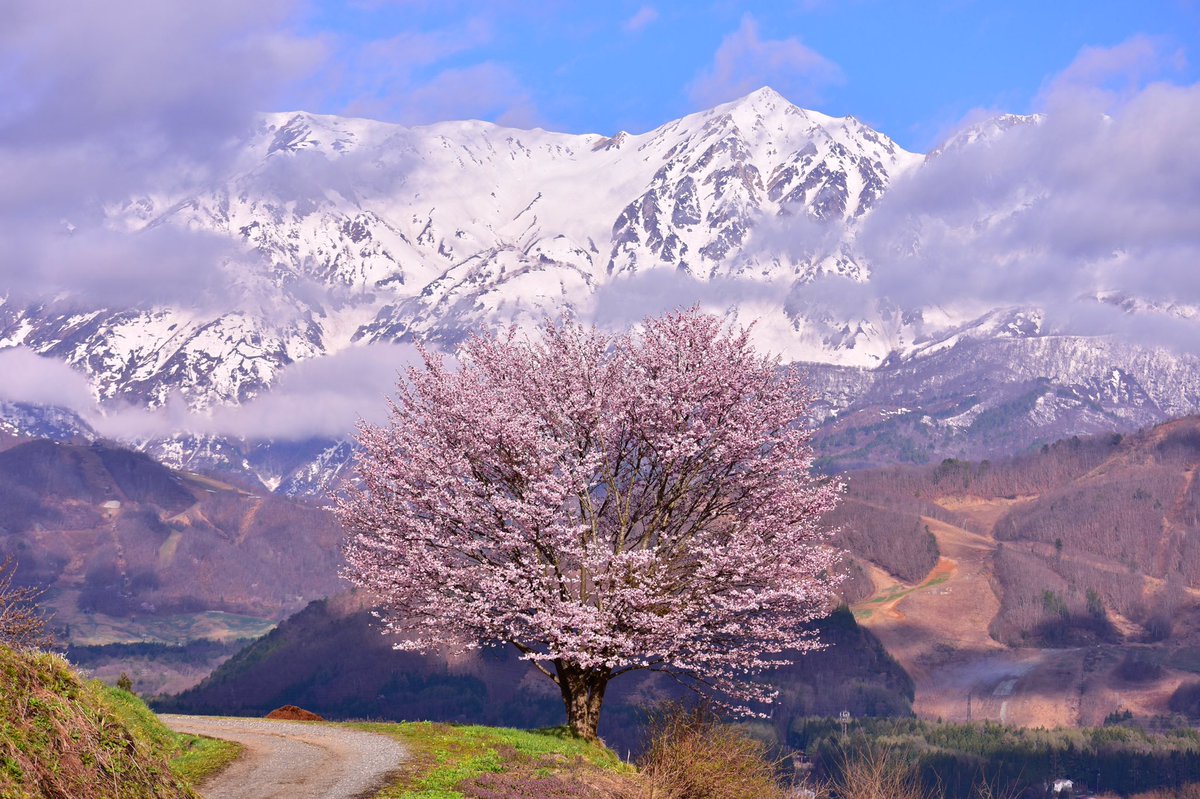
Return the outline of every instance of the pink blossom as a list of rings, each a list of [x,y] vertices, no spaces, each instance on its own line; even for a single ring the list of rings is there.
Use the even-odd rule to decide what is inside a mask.
[[[424,368],[411,370],[385,426],[360,428],[359,483],[338,506],[350,534],[346,577],[381,598],[384,623],[413,650],[511,643],[561,687],[571,723],[580,735],[594,736],[605,685],[619,674],[645,669],[669,672],[703,690],[739,703],[770,699],[771,691],[751,677],[817,645],[805,625],[831,607],[833,557],[821,521],[843,491],[840,482],[812,476],[813,453],[805,424],[811,397],[795,376],[752,348],[747,330],[728,330],[720,319],[692,310],[648,320],[636,333],[614,337],[570,321],[543,325],[538,338],[475,336],[460,349],[457,371],[426,352]]]

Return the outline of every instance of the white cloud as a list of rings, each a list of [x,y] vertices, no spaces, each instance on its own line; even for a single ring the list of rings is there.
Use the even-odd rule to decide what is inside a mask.
[[[601,326],[621,329],[637,323],[648,317],[696,306],[715,312],[723,312],[743,303],[775,301],[788,287],[756,280],[720,277],[704,281],[674,270],[651,269],[604,283],[596,291],[590,311],[591,320]]]
[[[8,401],[57,406],[79,411],[85,411],[94,407],[94,400],[86,377],[72,369],[65,363],[56,359],[43,357],[24,347],[0,350],[0,399]]]
[[[402,118],[412,124],[421,124],[448,119],[491,119],[502,125],[526,128],[539,125],[539,118],[532,96],[509,67],[493,62],[486,62],[469,67],[444,70],[423,84],[414,87],[404,98]]]
[[[658,11],[652,6],[644,5],[623,23],[623,27],[626,32],[635,33],[640,31],[657,20],[660,16]]]
[[[446,120],[482,118],[516,126],[531,126],[539,122],[531,92],[509,66],[493,61],[485,60],[464,64],[458,63],[493,40],[492,25],[484,15],[467,18],[458,24],[434,30],[405,32],[369,43],[358,54],[346,54],[350,65],[344,78],[344,91],[354,98],[342,111],[348,115],[383,119],[413,125]]]
[[[1200,85],[1182,86],[1144,80],[1170,67],[1174,58],[1141,37],[1106,51],[1090,48],[1047,86],[1040,123],[1018,125],[977,144],[947,149],[893,186],[862,226],[859,242],[873,268],[872,286],[877,295],[909,307],[940,304],[1037,305],[1049,310],[1052,324],[1081,332],[1099,332],[1101,327],[1117,325],[1151,339],[1182,340],[1181,330],[1191,330],[1192,349],[1200,338],[1185,306],[1200,306],[1200,225],[1196,224],[1200,200]],[[1097,307],[1099,292],[1141,298],[1164,309],[1160,317],[1123,318],[1113,306]]]
[[[1113,47],[1084,47],[1067,68],[1052,78],[1043,96],[1044,102],[1057,91],[1114,91],[1127,93],[1137,91],[1149,80],[1166,72],[1182,69],[1186,61],[1183,51],[1177,48],[1171,50],[1165,40],[1144,35],[1137,35]]]
[[[698,106],[707,107],[743,96],[763,86],[770,86],[794,102],[801,104],[813,104],[819,101],[824,88],[844,82],[844,75],[838,66],[794,37],[782,39],[764,39],[760,37],[759,25],[751,15],[745,15],[738,29],[724,38],[714,55],[712,63],[700,72],[687,87],[689,96]]]
[[[88,421],[103,434],[117,438],[134,439],[173,434],[182,431],[199,434],[228,435],[252,439],[301,440],[313,437],[342,437],[352,432],[360,418],[377,424],[386,418],[387,398],[394,395],[397,382],[408,367],[419,363],[419,355],[412,345],[376,344],[351,348],[332,355],[301,361],[284,369],[270,390],[238,406],[220,406],[204,412],[189,410],[181,400],[154,411],[132,406],[108,411],[101,417],[93,410]]]
[[[197,285],[220,284],[215,274],[222,262],[209,238],[184,231],[128,236],[105,229],[103,209],[148,194],[177,196],[224,169],[256,112],[272,105],[283,89],[310,73],[325,55],[322,41],[289,33],[287,25],[296,8],[294,0],[175,2],[136,0],[69,4],[14,0],[4,4],[4,24],[0,28],[0,173],[6,177],[0,187],[0,279],[7,288],[39,293],[64,292],[104,302],[114,300],[127,304],[170,297],[184,302],[197,295]]]
[[[394,396],[397,382],[410,366],[420,364],[420,356],[412,345],[376,344],[350,348],[333,355],[301,361],[284,369],[270,390],[238,406],[221,406],[205,411],[192,410],[178,397],[155,411],[136,405],[98,405],[85,376],[58,360],[40,356],[24,347],[0,350],[0,400],[60,407],[73,411],[102,435],[127,441],[181,433],[227,435],[251,439],[302,440],[316,436],[341,437],[351,434],[360,418],[377,424],[386,418],[388,397]]]

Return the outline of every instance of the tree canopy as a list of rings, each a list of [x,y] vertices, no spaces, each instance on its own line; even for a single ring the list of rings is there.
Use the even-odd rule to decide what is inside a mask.
[[[401,385],[387,425],[361,427],[358,482],[338,506],[350,534],[346,577],[379,597],[387,630],[403,634],[402,648],[423,649],[512,644],[560,687],[572,729],[594,738],[605,687],[612,678],[634,670],[660,670],[735,704],[770,699],[770,689],[748,678],[817,645],[804,625],[831,609],[831,560],[821,521],[842,492],[840,482],[814,477],[807,424],[810,396],[795,374],[754,350],[747,330],[731,329],[719,318],[692,310],[647,320],[636,332],[613,336],[568,320],[544,324],[536,336],[475,336],[461,346],[454,367],[429,352]]]

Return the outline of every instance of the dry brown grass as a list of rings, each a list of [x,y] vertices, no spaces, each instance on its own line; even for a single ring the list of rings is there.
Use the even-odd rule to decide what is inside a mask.
[[[840,774],[827,788],[827,792],[841,799],[935,799],[935,795],[923,787],[916,771],[904,761],[896,750],[881,746],[874,746],[844,756]]]
[[[1177,789],[1162,789],[1135,794],[1131,799],[1200,799],[1200,783],[1188,783]]]
[[[789,795],[776,780],[776,764],[769,756],[768,747],[736,727],[720,723],[712,713],[703,708],[689,709],[670,707],[661,712],[652,724],[649,748],[640,761],[641,781],[629,799],[766,799],[784,799]]]
[[[915,765],[906,759],[898,749],[874,743],[867,748],[843,754],[840,776],[817,790],[814,799],[924,799],[943,799],[945,794],[940,788],[934,789],[923,783]],[[1022,792],[1018,786],[991,778],[985,773],[980,775],[971,789],[971,799],[1020,799]],[[1198,796],[1178,799],[1200,799]],[[1169,799],[1167,796],[1153,799]]]

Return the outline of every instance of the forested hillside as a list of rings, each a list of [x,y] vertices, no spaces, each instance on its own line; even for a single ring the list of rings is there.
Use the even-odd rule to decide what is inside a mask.
[[[1169,697],[1198,668],[1193,655],[1200,626],[1200,490],[1194,480],[1200,464],[1200,419],[1189,417],[1134,434],[1069,439],[1011,459],[975,462],[946,460],[936,466],[855,472],[850,478],[849,496],[840,513],[844,540],[863,568],[848,590],[862,621],[875,630],[917,680],[918,710],[950,718],[987,717],[1042,723],[1097,723],[1119,707],[1150,715],[1170,712]]]
[[[75,445],[34,439],[0,450],[0,556],[13,555],[19,567],[18,581],[49,588],[44,601],[57,634],[64,644],[80,646],[148,642],[174,646],[201,639],[225,641],[259,636],[280,619],[312,600],[338,590],[341,531],[330,515],[316,506],[261,492],[255,493],[198,475],[169,469],[145,455],[107,444]],[[161,674],[142,683],[142,689],[177,690],[196,681],[223,653],[205,651],[189,662],[160,662]]]

